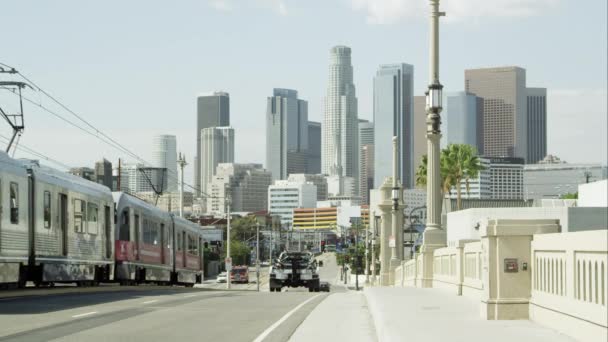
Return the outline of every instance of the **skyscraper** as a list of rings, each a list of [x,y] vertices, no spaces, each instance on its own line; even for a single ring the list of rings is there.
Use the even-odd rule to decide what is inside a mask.
[[[322,173],[331,175],[352,177],[358,181],[358,170],[359,164],[357,102],[353,80],[353,68],[351,64],[351,48],[344,46],[335,46],[330,51],[329,81],[325,101],[325,110],[322,128]]]
[[[403,64],[380,65],[374,80],[374,127],[375,133],[374,150],[374,185],[379,186],[386,177],[392,176],[392,137],[396,136],[398,140],[399,155],[398,166],[398,172],[401,182],[406,189],[414,186],[414,164],[413,157],[414,153],[413,120],[413,65]]]
[[[526,83],[526,74],[525,69],[514,66],[502,67],[465,70],[465,91],[483,98],[483,135],[484,139],[483,148],[484,155],[491,157],[513,157],[526,158],[527,152]]]
[[[223,127],[230,126],[229,94],[225,92],[212,92],[212,93],[200,95],[197,99],[197,126],[196,130],[197,142],[197,149],[195,167],[195,186],[197,189],[201,189],[202,183],[201,184],[202,171],[200,167],[202,161],[201,150],[201,133],[202,129],[212,127]]]
[[[442,131],[441,148],[445,148],[448,144],[467,144],[476,147],[479,153],[483,153],[483,100],[475,95],[464,92],[455,92],[445,94],[444,107],[445,114],[442,121]]]
[[[209,195],[208,189],[208,185],[211,181],[215,173],[218,164],[223,163],[234,163],[234,129],[230,127],[209,127],[201,130],[201,139],[200,146],[202,158],[200,159],[201,189],[204,194]]]
[[[163,186],[163,192],[176,192],[177,190],[178,177],[177,168],[177,156],[176,137],[173,135],[158,135],[153,138],[152,148],[153,146],[152,165],[153,167],[166,168],[167,170],[165,174],[165,183]]]
[[[208,186],[209,194],[213,197],[208,200],[207,212],[216,215],[223,215],[226,211],[226,197],[228,192],[231,199],[231,212],[251,212],[267,210],[268,188],[272,183],[270,172],[262,168],[262,164],[252,164],[220,163],[217,167],[214,175]]]
[[[527,145],[527,157],[526,162],[530,164],[536,163],[543,159],[547,153],[547,117],[546,94],[546,88],[527,88]]]
[[[273,180],[282,179],[286,179],[289,173],[306,173],[308,157],[308,115],[307,102],[298,98],[297,90],[274,88],[272,97],[268,97],[267,102],[266,127],[266,167],[272,174]]]
[[[426,96],[414,96],[414,122],[413,126],[414,152],[413,158],[414,162],[414,176],[420,165],[421,164],[423,155],[427,154],[426,123],[426,107],[425,109],[426,100]],[[424,191],[426,191],[425,187]]]
[[[100,184],[104,185],[111,189],[113,189],[112,163],[104,158],[104,159],[95,163],[95,181]]]
[[[360,173],[359,178],[359,189],[362,200],[362,204],[369,204],[369,192],[374,186],[374,124],[366,120],[359,119],[359,141],[360,145],[359,168]]]
[[[308,151],[307,174],[321,174],[321,123],[317,122],[309,121],[308,124]]]

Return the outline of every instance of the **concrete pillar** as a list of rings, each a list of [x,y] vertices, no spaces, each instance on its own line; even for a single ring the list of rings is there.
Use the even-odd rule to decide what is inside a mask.
[[[480,225],[480,233],[482,245],[482,269],[483,293],[481,301],[481,318],[491,320],[529,319],[529,302],[531,295],[531,244],[534,234],[555,233],[562,231],[558,220],[543,219],[533,220],[502,220],[492,219],[483,221]]]
[[[392,219],[391,210],[392,204],[391,199],[392,181],[391,177],[387,177],[379,189],[380,200],[378,206],[380,210],[381,223],[380,224],[380,253],[379,257],[380,261],[380,280],[379,282],[381,286],[390,286],[391,254],[391,250],[389,246],[389,238],[392,232]]]

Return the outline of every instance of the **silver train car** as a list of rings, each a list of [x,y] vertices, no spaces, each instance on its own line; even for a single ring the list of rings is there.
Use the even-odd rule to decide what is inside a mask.
[[[112,280],[114,269],[113,223],[114,211],[114,204],[111,191],[106,187],[72,175],[39,165],[34,161],[12,159],[6,153],[0,152],[0,247],[0,283],[23,287],[28,280],[38,285],[51,285],[58,282],[75,282],[80,285],[91,285]]]

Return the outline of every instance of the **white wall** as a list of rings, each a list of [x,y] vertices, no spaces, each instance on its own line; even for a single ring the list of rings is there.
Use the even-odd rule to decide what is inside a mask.
[[[584,184],[579,185],[578,189],[578,207],[608,207],[608,179],[600,181]]]

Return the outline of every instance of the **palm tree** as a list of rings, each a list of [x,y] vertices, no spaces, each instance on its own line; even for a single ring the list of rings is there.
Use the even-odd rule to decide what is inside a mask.
[[[480,171],[484,169],[480,162],[476,149],[473,146],[464,144],[451,144],[441,151],[440,160],[440,167],[441,181],[443,194],[451,194],[452,187],[456,187],[457,203],[458,210],[462,209],[461,196],[462,198],[461,187],[461,181],[465,181],[467,195],[470,191],[469,180],[478,177]],[[428,157],[424,155],[421,163],[416,173],[416,185],[421,187],[426,186],[427,178],[427,167]]]

